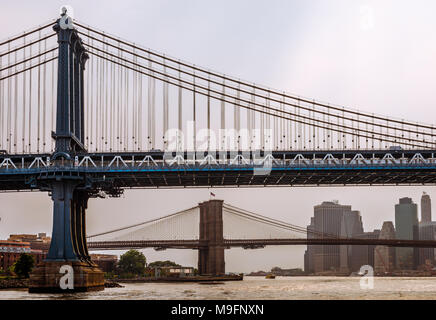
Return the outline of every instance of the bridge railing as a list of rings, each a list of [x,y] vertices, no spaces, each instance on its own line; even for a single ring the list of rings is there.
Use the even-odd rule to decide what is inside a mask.
[[[114,153],[77,155],[70,160],[53,160],[50,155],[0,155],[0,172],[23,171],[69,170],[92,171],[96,170],[101,171],[113,169],[122,170],[135,170],[159,168],[192,167],[258,167],[262,168],[285,167],[355,167],[372,165],[377,166],[432,166],[436,165],[436,159],[433,152],[428,151],[420,152],[409,151],[400,153],[378,151],[373,153],[369,152],[365,153],[358,152],[336,153],[336,154],[325,152],[304,153],[278,152],[259,155],[259,153],[253,152],[229,153],[212,152],[194,153],[172,153],[168,154],[160,153],[142,153],[122,154]]]

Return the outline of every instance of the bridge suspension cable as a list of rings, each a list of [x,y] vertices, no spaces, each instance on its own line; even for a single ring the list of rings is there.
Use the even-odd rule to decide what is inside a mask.
[[[87,236],[88,241],[89,240],[106,235],[120,235],[126,239],[130,240],[131,234],[139,230],[140,232],[143,228],[161,223],[167,223],[173,219],[177,217],[185,216],[189,214],[198,209],[198,205],[184,210],[173,213],[157,218],[149,220],[139,223],[119,228]],[[126,233],[121,233],[124,231],[130,231]],[[137,228],[141,226],[141,229]],[[148,236],[145,233],[144,236]],[[146,230],[149,231],[151,230]]]
[[[240,121],[237,110],[241,107],[249,109],[249,104],[253,105],[252,111],[274,117],[274,130],[273,139],[278,149],[280,140],[290,139],[282,136],[282,132],[278,132],[278,118],[298,124],[298,131],[295,135],[294,148],[299,144],[306,149],[306,141],[316,149],[334,149],[335,139],[342,148],[346,147],[347,141],[352,143],[352,147],[357,149],[362,148],[364,139],[368,148],[375,148],[375,141],[379,141],[379,147],[386,148],[390,145],[401,145],[413,148],[430,148],[434,146],[434,127],[400,120],[396,120],[389,117],[382,117],[323,104],[314,101],[292,96],[233,78],[191,65],[120,39],[104,33],[104,39],[99,38],[103,33],[80,23],[76,23],[80,28],[84,28],[87,32],[78,31],[86,37],[105,46],[105,50],[95,44],[90,47],[91,53],[112,62],[113,53],[107,51],[108,46],[127,53],[131,58],[124,57],[117,61],[123,67],[179,88],[182,82],[182,89],[193,92],[194,102],[196,94],[203,94],[208,100],[212,98],[235,106],[234,127],[238,127]],[[323,129],[323,147],[321,147],[315,129]],[[148,61],[148,66],[138,63],[138,58]],[[265,129],[271,125],[271,119],[267,118],[265,122]],[[296,112],[285,111],[285,107],[294,107]],[[256,102],[258,98],[265,98],[265,103]],[[176,75],[169,74],[168,70],[178,71]],[[216,90],[210,85],[219,86],[223,89]],[[179,74],[183,74],[189,78],[181,78]],[[321,105],[325,110],[314,108]],[[316,114],[322,115],[322,118],[315,118]],[[234,93],[225,93],[226,88]],[[287,100],[292,98],[296,103]],[[158,65],[163,69],[155,69]],[[240,94],[247,98],[239,98]],[[353,113],[354,117],[346,116]],[[260,122],[264,123],[262,115]],[[146,72],[138,71],[142,69]],[[336,136],[334,140],[333,132]]]
[[[129,241],[152,240],[192,240],[199,239],[199,217],[200,211],[199,206],[196,206],[158,218],[116,229],[87,236],[88,241]],[[223,206],[223,217],[224,237],[226,240],[237,239],[258,239],[266,237],[273,239],[309,238],[326,239],[336,239],[341,238],[339,235],[319,232],[268,217],[224,203]],[[241,224],[244,224],[244,234],[241,233]]]
[[[51,21],[35,28],[0,42],[0,150],[15,154],[24,153],[50,153],[54,150],[51,141],[51,133],[54,129],[54,121],[50,121],[50,115],[55,113],[54,94],[56,90],[54,75],[58,67],[53,63],[57,58],[57,45],[55,37],[56,33],[51,28],[55,20]],[[52,95],[46,91],[51,90]],[[51,72],[52,77],[48,76]]]
[[[268,151],[341,150],[374,150],[393,149],[434,150],[436,145],[436,126],[368,113],[325,103],[276,90],[188,63],[87,26],[80,22],[73,21],[91,57],[85,71],[85,147],[90,152],[145,151],[160,150],[183,151],[209,151],[226,150],[245,151],[264,150]],[[51,135],[55,125],[55,100],[57,65],[53,62],[57,59],[55,35],[50,22],[0,42],[0,149],[12,153],[52,153],[54,145]],[[188,141],[178,132],[175,145],[171,133],[175,128],[187,133],[193,131]],[[202,128],[208,130],[205,136],[201,133]],[[148,83],[144,85],[144,77]]]
[[[245,218],[250,220],[259,222],[267,225],[271,225],[282,229],[291,231],[306,235],[309,234],[314,235],[320,238],[337,238],[340,236],[333,234],[329,233],[325,233],[313,230],[309,230],[306,228],[295,225],[279,220],[267,217],[250,211],[233,206],[227,203],[223,204],[223,210],[226,210],[231,213]]]
[[[222,95],[230,99],[223,99],[219,97],[204,93],[206,91],[218,94],[218,91],[207,89],[203,86],[183,80],[180,81],[185,83],[189,86],[182,86],[182,88],[193,92],[205,95],[208,97],[212,97],[218,100],[222,100],[226,103],[233,103],[237,107],[241,107],[253,110],[266,115],[293,121],[299,124],[306,125],[311,125],[310,120],[318,124],[312,126],[345,134],[355,134],[351,131],[346,131],[343,129],[356,130],[352,127],[348,126],[339,126],[339,129],[331,127],[337,125],[324,120],[314,119],[294,113],[281,111],[270,107],[264,107],[260,104],[256,103],[255,106],[265,108],[262,110],[238,103],[236,101],[241,101],[249,104],[249,100],[240,99],[228,94]],[[362,138],[373,138],[374,134],[379,137],[381,141],[396,143],[413,147],[428,148],[428,142],[413,138],[402,138],[399,140],[404,140],[408,142],[400,142],[394,139],[398,138],[398,136],[387,133],[364,130],[360,130],[358,135]],[[154,74],[158,74],[164,76],[161,72],[144,67],[141,67],[154,73],[152,75],[139,71],[135,70],[133,66],[119,64],[122,67],[153,77],[153,78],[169,84],[176,85],[176,83],[171,82]],[[98,57],[117,64],[117,62],[97,53],[90,51],[90,53]],[[300,126],[298,137],[304,136],[306,130],[302,131]],[[267,120],[265,130],[269,129],[269,122]],[[284,116],[272,112],[277,112],[279,111],[286,115]],[[271,138],[269,134],[265,142],[267,142]],[[331,140],[331,136],[329,133],[327,137]],[[168,78],[175,78],[171,76],[165,75]],[[137,66],[138,66],[135,62],[129,62]],[[359,147],[354,146],[354,149],[359,149]],[[109,53],[105,52],[106,55],[112,55]],[[128,62],[125,58],[121,60]],[[236,102],[231,102],[233,98]],[[237,119],[235,125],[237,128]],[[363,132],[367,134],[361,134],[360,132]]]

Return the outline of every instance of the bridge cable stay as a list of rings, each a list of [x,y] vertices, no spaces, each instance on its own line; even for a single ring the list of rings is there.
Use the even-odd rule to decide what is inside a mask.
[[[54,62],[57,58],[57,45],[55,37],[56,33],[52,29],[54,20],[0,42],[0,149],[10,153],[45,153],[53,151],[53,146],[47,140],[54,127],[54,121],[47,123],[48,114],[54,114],[55,79],[54,74],[57,68]],[[50,86],[52,91],[51,95],[46,92]],[[53,77],[46,77],[51,72]],[[38,119],[35,124],[32,119]]]
[[[319,232],[294,225],[286,222],[271,218],[227,204],[223,204],[223,235],[225,240],[260,239],[304,239],[308,238],[323,239],[334,239],[347,238],[339,235]],[[94,243],[104,241],[119,242],[173,240],[199,240],[199,206],[191,208],[136,224],[108,231],[87,236],[88,242],[90,239]],[[241,234],[240,224],[244,224],[244,234]],[[303,237],[295,236],[299,234],[303,235]]]
[[[184,211],[176,215],[144,224],[141,225],[134,228],[130,228],[122,233],[121,232],[111,233],[110,238],[111,241],[133,241],[156,240],[189,240],[198,239],[199,235],[198,236],[199,215],[198,213],[199,209],[195,207],[195,209]],[[105,237],[108,238],[109,234]]]
[[[428,142],[415,139],[404,139],[411,142],[401,142],[401,143],[396,140],[391,140],[397,138],[390,134],[388,139],[380,138],[380,141],[395,143],[407,146],[415,147],[419,147],[424,149],[428,149]],[[275,115],[269,112],[264,110],[254,109],[246,105],[239,105],[244,108],[252,109],[256,111],[267,115],[271,115],[296,122],[304,125],[308,125],[308,122],[293,119],[290,117]],[[352,131],[346,131],[339,129],[334,129],[337,133],[352,134]],[[375,132],[367,132],[372,136],[363,134],[359,137],[368,138],[372,138]],[[229,100],[222,99],[216,96],[211,97],[218,100],[222,100],[226,103],[231,103],[231,101]],[[122,67],[133,70],[133,67],[124,64],[120,64]],[[91,51],[91,54],[104,59],[105,58],[101,55]],[[315,125],[317,127],[328,130],[328,127],[324,125]],[[165,83],[164,79],[153,75],[152,77]],[[186,86],[182,86],[182,88],[188,90],[193,91],[194,89]],[[195,87],[196,93],[200,93],[198,92],[199,87],[197,84]],[[314,119],[307,119],[307,117],[298,116],[304,118],[309,121],[311,121]],[[327,121],[320,120],[319,122],[325,123],[328,125]],[[168,81],[169,84],[176,85],[175,83]],[[333,148],[326,146],[325,149],[333,149]],[[353,129],[350,127],[346,126],[345,129]],[[299,139],[301,136],[301,129],[298,137]],[[149,75],[144,72],[139,72],[145,75]],[[327,139],[325,139],[323,144],[326,144]],[[216,93],[216,91],[210,90],[211,92]],[[157,71],[153,71],[153,73],[158,73]],[[115,63],[115,61],[109,60],[110,61]],[[376,133],[381,135],[383,133]],[[205,89],[203,86],[201,89]],[[288,114],[290,112],[285,112]],[[292,116],[294,114],[289,114]],[[146,69],[146,67],[142,67]]]
[[[361,117],[380,120],[380,122],[376,125],[381,128],[392,129],[397,130],[397,127],[392,127],[392,123],[401,124],[405,132],[410,132],[414,131],[418,134],[424,134],[416,130],[417,123],[406,122],[403,120],[397,120],[390,118],[385,118],[371,114],[367,114],[343,108],[335,107],[317,102],[313,100],[309,100],[294,96],[284,95],[285,98],[297,100],[301,102],[313,104],[310,110],[315,113],[322,112],[325,116],[326,112],[329,120],[332,116],[341,118],[342,117],[340,113],[344,114],[346,113],[354,115],[354,118],[344,118],[344,119],[352,122],[350,135],[353,135],[354,130],[353,129],[355,123],[364,124],[369,124],[369,121],[364,121],[358,117]],[[374,131],[374,137],[376,140],[378,136],[380,142],[390,142],[400,144],[401,141],[416,140],[411,137],[407,138],[402,135],[401,137],[390,134],[391,138],[398,138],[398,140],[386,141],[383,137],[388,134],[381,131],[380,132]],[[218,75],[209,71],[206,71],[195,66],[191,66],[186,64],[182,65],[187,66],[194,70],[207,73],[216,76]],[[225,76],[224,79],[228,79],[236,83],[251,86],[253,84],[247,84],[237,80]],[[255,88],[258,88],[266,92],[276,94],[275,91],[256,86]],[[433,126],[428,126],[420,124],[418,128],[428,129],[433,130]],[[89,30],[91,29],[94,33],[98,34],[100,32],[78,23],[78,25]],[[134,44],[135,49],[142,50],[151,54],[151,51],[138,47]],[[327,112],[313,108],[316,105],[328,110]],[[130,43],[112,37],[121,43],[128,45]],[[334,114],[330,113],[330,110],[335,110],[341,112],[338,114]],[[369,140],[374,138],[370,136],[360,137],[359,139],[366,137]],[[328,125],[334,126],[333,121],[328,121]],[[409,129],[403,127],[406,126],[413,127],[416,129]],[[328,138],[332,141],[334,137],[330,134]],[[299,106],[299,109],[308,109],[307,107]],[[356,145],[359,146],[356,140],[351,138]],[[424,141],[418,138],[417,142],[422,142]],[[180,63],[179,61],[173,59],[174,62]],[[163,56],[158,54],[152,53],[158,56]],[[382,124],[381,122],[386,122],[386,125]],[[167,61],[172,59],[170,58],[166,58]],[[429,132],[424,132],[425,136]],[[110,39],[111,35],[106,38]],[[289,104],[286,101],[285,99],[285,104]],[[412,146],[420,146],[416,144]],[[432,133],[429,134],[433,137]],[[275,101],[272,98],[271,101]]]
[[[363,129],[359,129],[360,131],[368,133],[364,135],[359,135],[360,138],[365,138],[369,139],[375,137],[378,135],[381,141],[396,143],[400,143],[395,139],[399,138],[390,133],[376,132],[365,132],[368,130]],[[330,128],[339,124],[334,123],[330,120],[310,119],[309,117],[298,114],[291,114],[290,115],[300,119],[300,118],[305,120],[315,122],[320,122],[328,127],[322,126],[321,127],[327,130],[333,130]],[[353,134],[356,130],[354,126],[355,119],[351,119],[352,121],[352,125],[343,127],[347,129],[351,130],[349,131],[340,130],[334,127],[334,131],[337,131],[345,133],[349,133]],[[177,83],[166,81],[167,76],[162,72],[158,72],[154,69],[148,68],[149,72],[157,73],[165,76],[164,80],[163,78],[153,76],[160,81],[167,82],[176,86],[177,86]],[[195,86],[195,92],[198,93],[198,85],[192,82],[185,80],[180,81],[178,78],[179,82],[183,82],[187,84],[193,88],[184,88],[192,91]],[[412,144],[408,143],[403,144],[415,146],[419,143],[421,144],[421,147],[425,147],[427,145],[422,145],[423,141],[420,139],[410,138],[410,141],[415,143]],[[233,88],[236,92],[236,96],[227,95],[225,96],[231,97],[237,101],[239,101],[237,94],[242,90],[238,90],[238,88]],[[379,125],[382,127],[387,127],[387,129],[393,129],[397,130],[397,128],[390,125],[388,120],[386,125]],[[107,55],[105,57],[92,51],[92,53],[102,58],[106,58],[107,56],[111,56],[111,54],[107,52],[103,52]],[[328,133],[328,136],[324,139],[324,143],[326,143],[328,138],[330,139],[330,144],[332,144],[332,135]],[[94,46],[90,49],[98,51],[103,51],[102,49]],[[208,87],[200,87],[204,90],[209,92]],[[128,65],[121,65],[128,68],[134,70],[133,68]],[[188,75],[195,77],[200,78],[195,74],[192,73]],[[278,113],[282,111],[279,109],[272,109],[272,111],[276,111]],[[126,59],[122,60],[127,63],[133,63],[127,59]],[[133,62],[135,69],[139,65],[137,63]],[[307,122],[296,121],[303,124],[308,124]],[[328,119],[330,119],[331,114],[328,111]],[[164,68],[171,68],[171,66],[165,65]],[[313,108],[309,110],[314,113],[315,111]],[[163,64],[160,62],[152,61],[158,64]],[[219,98],[215,96],[211,96],[214,98],[219,100]],[[405,138],[402,140],[408,141],[409,138]],[[150,59],[146,57],[142,56],[141,57],[145,59]],[[131,54],[131,53],[133,52],[123,49]],[[137,53],[133,53],[136,56],[140,56]],[[202,79],[207,81],[208,79],[206,77]],[[210,97],[210,94],[206,94],[202,92],[204,94]],[[211,80],[207,83],[213,82],[215,81]],[[145,70],[147,68],[141,65]],[[368,124],[368,122],[363,122],[364,124]],[[300,132],[299,136],[301,137],[302,133]],[[267,98],[267,102],[268,101],[272,100]],[[385,139],[385,136],[389,138],[390,139]],[[176,77],[169,77],[174,79]],[[363,121],[358,120],[359,123]],[[411,131],[413,130],[406,129],[406,130]],[[429,134],[433,137],[432,133]],[[267,108],[271,110],[271,107]],[[299,105],[299,110],[301,107]],[[214,92],[215,94],[218,92]],[[339,118],[342,116],[338,116]],[[137,46],[134,47],[137,48]],[[175,67],[172,68],[175,69]],[[230,102],[231,101],[225,101]],[[286,113],[289,114],[289,112]]]
[[[233,123],[233,129],[238,132],[232,137],[224,135],[216,149],[229,150],[225,143],[232,142],[230,149],[243,150],[255,150],[254,141],[260,139],[261,149],[313,150],[382,149],[398,146],[407,149],[434,149],[436,136],[434,126],[382,116],[333,105],[275,90],[194,65],[148,49],[75,21],[79,33],[92,58],[86,71],[85,101],[86,109],[85,143],[88,151],[135,151],[165,149],[169,146],[167,131],[174,118],[170,102],[174,93],[172,89],[176,87],[178,104],[177,126],[180,130],[183,126],[184,103],[183,92],[190,92],[192,96],[191,104],[194,129],[199,129],[204,119],[207,129],[226,129],[226,124]],[[0,43],[0,150],[5,150],[9,153],[51,153],[54,147],[51,135],[55,125],[54,112],[55,105],[56,51],[55,32],[47,29],[53,24],[46,23]],[[260,137],[255,133],[248,139],[249,143],[242,143],[240,128],[245,123],[249,133],[260,127]],[[212,121],[215,106],[221,105],[221,122]],[[233,106],[233,122],[226,121],[226,106]],[[142,82],[143,77],[148,78],[148,90],[143,91]],[[178,137],[177,149],[182,150],[181,141]],[[145,145],[140,138],[144,135],[148,136]],[[156,92],[162,92],[161,99],[156,99]],[[206,149],[212,148],[208,137]],[[156,122],[156,116],[161,116],[162,122]],[[197,150],[197,143],[193,143],[193,150]],[[241,108],[246,109],[247,113],[240,113]],[[52,90],[52,94],[47,94],[46,90]]]
[[[89,240],[95,240],[95,238],[100,237],[104,235],[112,235],[125,231],[140,227],[149,226],[153,224],[156,224],[160,222],[164,222],[176,217],[182,216],[186,216],[186,214],[189,214],[198,209],[198,205],[187,209],[166,215],[162,217],[156,218],[139,223],[115,229],[108,231],[90,235],[89,234],[86,238]],[[122,236],[130,234],[128,233],[130,232],[122,234]],[[198,234],[197,237],[198,239]]]
[[[233,214],[240,215],[246,218],[259,221],[263,223],[273,225],[277,227],[292,231],[303,234],[310,234],[315,236],[319,238],[341,238],[341,236],[336,234],[328,233],[321,232],[313,230],[309,230],[306,228],[291,224],[290,223],[275,219],[264,216],[247,210],[236,207],[227,203],[223,204],[223,209],[228,211]]]
[[[357,114],[363,116],[373,119],[386,120],[385,116],[380,118],[373,114],[367,114],[354,110],[349,109],[345,109],[342,107],[336,107],[332,105],[328,104],[324,104],[313,100],[307,101],[303,98],[299,96],[290,96],[285,93],[279,93],[279,95],[283,95],[288,98],[298,101],[305,102],[316,105],[321,106],[328,109],[333,109],[337,111],[343,111],[349,113]],[[243,83],[240,79],[232,78],[228,76],[197,67],[199,66],[192,65],[188,63],[183,63],[182,61],[169,58],[167,58],[171,61],[182,65],[189,68],[194,69],[201,72],[207,73],[213,76],[220,77],[238,84],[246,84],[248,83]],[[164,55],[148,49],[137,47],[131,43],[126,40],[113,36],[109,36],[106,34],[107,38],[118,41],[118,42],[128,46],[132,46],[144,52],[152,54],[157,57],[161,57]],[[87,30],[91,30],[96,34],[102,34],[102,32],[90,27],[76,21],[76,25],[82,28]],[[272,89],[264,87],[259,85],[253,84],[247,85],[266,92],[277,93]],[[404,124],[411,124],[402,120],[397,123]],[[414,122],[410,125],[416,125]]]

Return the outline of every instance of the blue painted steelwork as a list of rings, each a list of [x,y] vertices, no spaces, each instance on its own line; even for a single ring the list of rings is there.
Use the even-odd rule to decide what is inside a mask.
[[[55,153],[50,157],[55,169],[60,170],[65,161],[71,163],[73,154],[77,152],[86,152],[83,141],[84,137],[84,122],[83,73],[88,56],[82,43],[68,16],[65,11],[57,21],[53,28],[57,32],[59,45],[58,66],[58,82],[57,99],[56,132],[51,135],[56,141]],[[57,175],[44,180],[43,184],[34,179],[27,180],[31,186],[36,186],[41,189],[51,191],[53,203],[53,224],[52,239],[46,261],[91,261],[87,252],[85,234],[85,212],[88,196],[85,191],[77,191],[77,187],[83,183],[84,177],[65,175]],[[37,169],[30,168],[26,175],[30,175],[32,170],[41,170],[47,167],[48,159],[45,163],[40,156],[37,162]]]

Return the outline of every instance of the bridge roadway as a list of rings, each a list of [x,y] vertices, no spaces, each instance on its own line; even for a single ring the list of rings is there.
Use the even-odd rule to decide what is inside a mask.
[[[436,248],[436,240],[413,240],[391,239],[368,239],[346,238],[303,239],[224,239],[222,246],[229,249],[232,247],[241,247],[247,249],[251,249],[262,248],[266,246],[279,246],[302,245],[374,245],[394,247],[409,247],[432,248]],[[163,249],[193,249],[206,248],[208,245],[207,241],[191,240],[135,240],[133,241],[111,241],[89,242],[88,249],[92,251],[107,250],[115,250],[138,249],[148,248]],[[33,244],[31,248],[43,250],[48,250],[49,245],[45,244]]]
[[[57,177],[82,180],[87,190],[102,190],[117,195],[116,190],[131,188],[160,188],[220,186],[234,187],[247,186],[313,186],[336,185],[419,185],[436,183],[436,150],[350,150],[347,151],[275,151],[270,154],[258,153],[236,153],[226,152],[219,154],[204,152],[200,154],[185,152],[180,154],[157,151],[151,152],[121,153],[100,153],[78,154],[70,160],[52,160],[50,154],[32,155],[16,155],[0,154],[0,190],[13,191],[38,189],[45,190],[45,182]],[[270,171],[264,167],[265,161],[270,161]]]

